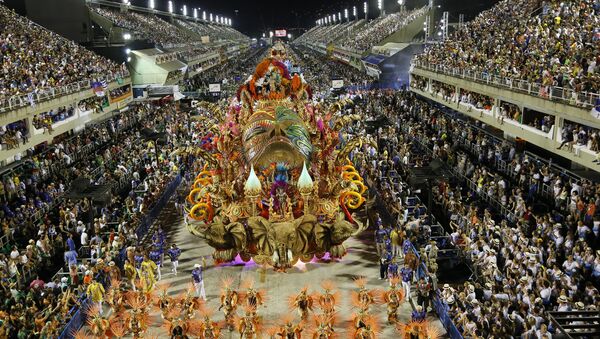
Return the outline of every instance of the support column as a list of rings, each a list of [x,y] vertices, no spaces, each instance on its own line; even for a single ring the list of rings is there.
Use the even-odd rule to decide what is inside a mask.
[[[496,119],[498,119],[500,115],[500,110],[501,100],[497,98],[494,98],[494,106],[492,110],[492,116]]]
[[[560,140],[563,124],[564,126],[564,118],[559,117],[555,117],[555,121],[554,126],[552,138],[555,142],[561,142],[561,138]]]

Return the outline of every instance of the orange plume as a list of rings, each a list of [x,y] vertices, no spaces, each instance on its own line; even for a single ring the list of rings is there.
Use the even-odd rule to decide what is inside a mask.
[[[226,289],[231,288],[235,279],[231,276],[226,276],[222,278],[221,281],[223,289]]]
[[[110,330],[115,337],[124,337],[127,333],[128,331],[126,326],[124,322],[120,321],[112,321],[110,324]]]
[[[361,277],[356,277],[354,280],[354,284],[359,288],[363,288],[366,286],[367,282],[367,278],[363,276],[359,276]]]
[[[251,277],[246,277],[241,281],[240,286],[241,289],[249,289],[254,287],[255,282],[253,278]]]
[[[335,283],[331,280],[327,279],[328,280],[323,280],[321,283],[321,287],[325,290],[329,290],[331,291],[335,289],[336,287]]]

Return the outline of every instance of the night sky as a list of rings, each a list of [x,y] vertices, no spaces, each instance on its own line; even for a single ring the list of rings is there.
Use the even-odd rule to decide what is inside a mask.
[[[314,26],[316,20],[330,14],[341,12],[343,17],[345,8],[349,8],[349,14],[352,15],[352,7],[356,5],[358,14],[361,18],[364,17],[363,10],[364,0],[253,0],[174,0],[176,11],[180,12],[184,4],[188,7],[188,15],[192,15],[191,8],[196,7],[211,13],[223,15],[232,19],[236,29],[251,37],[260,37],[262,33],[277,29],[289,29],[296,35]],[[435,4],[441,6],[438,16],[442,11],[447,9],[450,13],[450,22],[457,22],[459,13],[465,13],[465,20],[469,20],[479,12],[494,5],[499,0],[434,0]],[[398,12],[399,6],[396,0],[383,0],[387,12]],[[377,0],[369,0],[369,17],[373,18],[378,15]],[[407,8],[420,7],[428,3],[428,0],[406,0]],[[167,0],[155,0],[156,9],[167,11]],[[148,0],[131,0],[132,4],[145,7],[148,5]]]
[[[352,7],[356,5],[359,18],[364,18],[363,8],[365,0],[243,0],[173,0],[175,5],[175,11],[181,14],[183,5],[187,5],[189,17],[193,15],[193,7],[200,8],[199,14],[200,18],[203,10],[214,15],[222,15],[233,20],[234,28],[251,37],[257,38],[270,31],[277,29],[288,29],[295,37],[314,26],[316,20],[332,14],[342,12],[342,18],[347,7],[352,20]],[[436,7],[436,18],[441,18],[442,11],[449,11],[450,22],[458,22],[459,13],[465,14],[465,21],[469,21],[482,11],[491,7],[500,0],[433,0]],[[17,10],[20,14],[24,14],[24,0],[0,0],[10,7]],[[378,0],[368,0],[368,11],[370,20],[380,14],[377,5]],[[395,12],[399,10],[398,0],[382,0],[387,12]],[[407,9],[425,6],[430,0],[405,0]],[[154,0],[156,9],[168,12],[168,0]],[[148,7],[148,0],[130,0],[133,6]],[[123,0],[109,0],[120,4]]]

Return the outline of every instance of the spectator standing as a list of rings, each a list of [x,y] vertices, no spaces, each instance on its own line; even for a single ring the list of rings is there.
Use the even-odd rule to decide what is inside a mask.
[[[417,285],[417,304],[421,306],[422,306],[424,312],[428,312],[427,311],[429,304],[430,295],[431,289],[431,284],[427,281],[426,281],[424,277],[421,277],[418,282]]]

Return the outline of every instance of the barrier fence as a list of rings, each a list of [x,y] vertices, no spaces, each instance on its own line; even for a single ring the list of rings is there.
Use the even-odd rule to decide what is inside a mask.
[[[30,105],[33,106],[41,102],[57,98],[70,94],[86,90],[91,90],[93,81],[88,79],[66,85],[37,92],[32,92],[28,94],[12,96],[5,99],[0,100],[0,112],[8,111]],[[110,73],[104,78],[108,82],[116,81],[119,77],[123,79],[130,76],[128,71],[124,71],[122,72]]]
[[[182,180],[181,174],[175,177],[171,183],[167,186],[160,199],[156,202],[151,210],[142,220],[136,231],[140,243],[142,243],[146,236],[148,231],[164,207],[171,198]],[[72,314],[71,318],[61,333],[58,339],[70,339],[74,337],[74,333],[80,329],[85,324],[86,318],[85,314],[91,302],[85,295],[80,298],[80,307],[75,306],[69,311],[69,315]],[[126,248],[122,248],[119,258],[121,263],[124,261],[123,259],[125,255]]]

